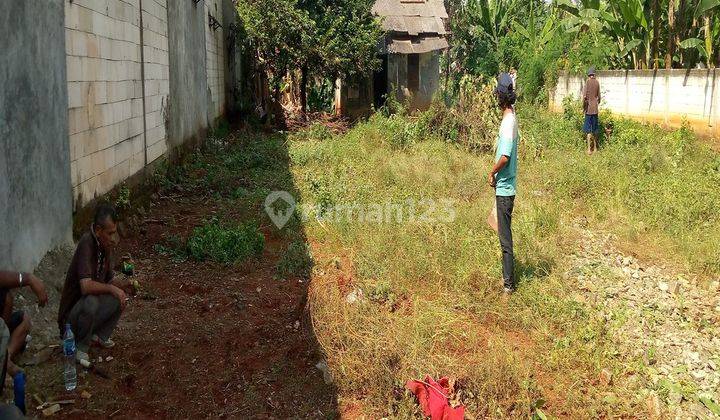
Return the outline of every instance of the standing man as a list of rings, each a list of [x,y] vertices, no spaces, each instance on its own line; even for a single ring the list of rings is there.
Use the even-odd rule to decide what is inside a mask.
[[[488,176],[489,185],[495,188],[497,217],[498,221],[498,232],[502,253],[503,278],[504,292],[510,294],[515,290],[516,286],[514,271],[514,259],[511,222],[516,192],[516,177],[517,171],[519,131],[513,106],[516,100],[516,95],[511,77],[506,73],[502,73],[498,78],[496,93],[497,99],[503,115],[496,144],[495,164]]]
[[[597,133],[599,129],[598,112],[599,114],[599,105],[601,98],[600,85],[595,75],[595,69],[590,67],[583,95],[583,104],[585,117],[583,130],[587,137],[588,148],[587,152],[588,156],[597,151]]]
[[[107,349],[115,345],[110,337],[128,300],[126,293],[132,288],[127,280],[113,279],[112,260],[116,246],[119,242],[119,236],[117,232],[117,214],[110,205],[100,205],[96,210],[90,231],[83,235],[79,242],[67,273],[59,308],[58,325],[62,336],[65,324],[70,323],[77,342],[76,359],[86,368],[90,366],[88,353],[91,341]]]

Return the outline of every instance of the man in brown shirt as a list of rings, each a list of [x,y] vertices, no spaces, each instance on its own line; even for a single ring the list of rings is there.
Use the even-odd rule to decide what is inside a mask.
[[[59,308],[58,325],[62,336],[66,324],[70,324],[77,343],[76,359],[85,367],[90,367],[88,352],[92,340],[107,349],[114,345],[110,337],[118,321],[127,301],[126,291],[131,289],[129,282],[113,278],[112,262],[113,252],[119,241],[117,230],[117,216],[114,209],[107,205],[100,205],[96,210],[90,231],[81,237],[67,273]]]
[[[585,118],[583,130],[586,134],[587,138],[588,148],[587,153],[589,155],[597,151],[597,133],[599,129],[598,112],[599,114],[599,105],[601,98],[600,85],[595,75],[595,71],[592,66],[588,71],[588,78],[586,82],[583,94],[583,102]]]

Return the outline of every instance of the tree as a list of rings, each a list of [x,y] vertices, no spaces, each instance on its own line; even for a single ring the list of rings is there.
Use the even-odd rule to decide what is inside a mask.
[[[334,79],[338,77],[348,77],[358,74],[367,74],[376,68],[379,63],[376,48],[383,33],[379,23],[371,14],[372,0],[238,0],[236,4],[241,23],[246,35],[246,45],[254,52],[255,60],[261,71],[267,75],[270,86],[273,90],[276,117],[281,118],[282,109],[279,104],[281,84],[288,72],[301,71],[301,104],[303,115],[307,108],[307,86],[310,75]]]
[[[246,37],[244,41],[246,45],[253,53],[256,64],[261,72],[267,76],[270,87],[273,92],[273,99],[272,110],[278,122],[282,121],[282,109],[280,105],[280,86],[283,78],[289,69],[296,68],[303,60],[311,44],[314,31],[314,23],[309,17],[307,13],[297,7],[297,0],[238,0],[236,5],[241,24],[245,32]]]
[[[371,13],[373,0],[300,0],[299,7],[306,11],[315,24],[312,44],[301,67],[301,98],[302,112],[306,113],[307,95],[307,84],[310,75],[318,75],[333,81],[339,78],[351,78],[359,76],[365,77],[378,68],[380,61],[377,56],[377,45],[383,35],[383,31],[377,19]]]

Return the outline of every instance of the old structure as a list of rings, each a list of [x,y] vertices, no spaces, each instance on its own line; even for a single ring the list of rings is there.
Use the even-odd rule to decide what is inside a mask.
[[[397,99],[408,103],[411,109],[424,109],[428,107],[439,86],[439,60],[441,52],[448,47],[446,25],[448,17],[443,0],[376,0],[372,10],[382,21],[382,26],[387,32],[379,47],[379,55],[383,63],[380,70],[362,80],[352,80],[338,81],[335,102],[336,111],[353,118],[369,113],[374,105],[376,109],[381,106],[390,92],[394,91]]]

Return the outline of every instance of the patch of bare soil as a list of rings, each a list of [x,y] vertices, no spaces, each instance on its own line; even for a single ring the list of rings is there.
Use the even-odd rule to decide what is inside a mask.
[[[334,386],[324,382],[322,373],[315,366],[322,358],[305,309],[308,283],[300,279],[274,280],[275,265],[287,246],[286,240],[266,234],[266,247],[262,257],[241,267],[229,267],[211,263],[175,262],[155,251],[154,246],[166,235],[184,236],[214,210],[203,198],[160,198],[124,241],[122,253],[132,255],[136,264],[136,276],[147,293],[130,301],[114,335],[117,347],[107,350],[94,349],[91,354],[100,373],[80,372],[78,390],[65,394],[62,379],[62,358],[59,348],[53,350],[49,361],[26,368],[28,379],[28,416],[42,415],[34,408],[42,401],[73,400],[56,415],[65,418],[96,416],[107,418],[191,418],[204,417],[253,418],[333,418],[338,416]]]

